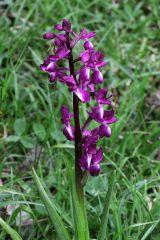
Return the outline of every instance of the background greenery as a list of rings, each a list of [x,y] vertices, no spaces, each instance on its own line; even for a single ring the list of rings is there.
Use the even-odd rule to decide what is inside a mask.
[[[57,208],[62,207],[61,213],[64,217],[69,229],[70,224],[68,183],[66,174],[65,161],[73,161],[73,147],[71,143],[66,141],[62,134],[62,127],[60,113],[60,108],[63,102],[71,106],[71,97],[62,85],[53,86],[49,84],[47,75],[39,70],[39,65],[48,54],[48,43],[42,39],[42,34],[47,31],[54,31],[53,26],[64,18],[68,18],[72,21],[75,31],[85,28],[96,31],[97,36],[93,43],[97,49],[104,52],[109,63],[107,68],[103,71],[105,78],[104,84],[116,95],[116,114],[118,121],[112,128],[112,138],[103,140],[105,156],[102,165],[102,172],[100,176],[88,179],[86,187],[87,209],[91,239],[96,239],[99,228],[104,199],[108,181],[114,169],[116,169],[116,181],[110,207],[107,234],[107,239],[114,240],[143,240],[147,239],[160,240],[160,178],[159,174],[160,166],[160,61],[159,49],[160,43],[160,4],[158,0],[146,0],[142,1],[128,0],[119,1],[103,0],[96,0],[92,1],[86,0],[20,0],[0,1],[0,59],[3,90],[2,95],[1,111],[0,160],[0,216],[14,228],[18,231],[22,238],[28,240],[57,239],[53,228],[49,220],[43,204],[40,199],[32,175],[31,168],[34,167],[45,183],[52,200],[57,203]],[[0,239],[10,239],[1,229]],[[85,107],[81,106],[81,117],[85,118]]]

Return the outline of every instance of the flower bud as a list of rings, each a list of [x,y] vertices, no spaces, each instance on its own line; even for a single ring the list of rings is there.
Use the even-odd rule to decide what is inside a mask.
[[[49,32],[48,32],[44,34],[43,37],[44,39],[49,40],[53,39],[54,38],[54,34]]]

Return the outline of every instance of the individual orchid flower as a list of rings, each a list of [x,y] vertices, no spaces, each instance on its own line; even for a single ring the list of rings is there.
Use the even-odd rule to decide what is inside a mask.
[[[111,103],[111,101],[109,100],[112,96],[111,94],[107,99],[106,96],[108,92],[108,89],[106,88],[102,88],[104,89],[99,89],[96,94],[96,99],[99,104],[103,104],[110,105]]]
[[[64,83],[69,87],[69,90],[76,94],[80,101],[83,102],[89,102],[90,100],[90,95],[87,90],[83,89],[82,87],[77,85],[76,82],[77,81],[75,81],[73,76],[65,76],[63,79]]]
[[[55,62],[50,60],[50,55],[48,58],[44,60],[43,64],[40,65],[40,69],[44,71],[49,73],[50,75],[50,82],[52,82],[52,83],[56,81],[58,79],[62,79],[66,74],[67,73],[63,71],[68,69],[66,68],[60,68],[60,67],[58,68]]]
[[[85,132],[86,134],[86,130],[84,133],[82,133],[83,138],[82,139],[83,145],[82,145],[84,149],[87,153],[92,154],[96,152],[96,145],[98,141],[99,136],[98,135],[99,130],[100,129],[96,128],[91,131],[87,131],[87,134],[84,135]]]
[[[99,51],[95,51],[94,49],[90,49],[86,50],[80,54],[81,60],[86,66],[92,69],[97,70],[98,68],[102,68],[103,67],[107,64],[104,60],[104,54]]]
[[[74,134],[75,128],[72,126],[70,124],[71,117],[75,116],[71,113],[69,111],[67,106],[63,105],[61,108],[61,112],[62,120],[61,118],[63,125],[64,123],[64,127],[63,132],[67,139],[71,141],[75,140],[74,139]]]
[[[79,33],[81,34],[76,35],[78,34],[74,33],[75,38],[71,41],[71,47],[73,48],[80,40],[84,40],[85,41],[84,45],[83,45],[86,50],[88,49],[92,49],[94,48],[93,44],[89,41],[89,39],[95,37],[96,33],[95,35],[95,32],[87,32],[87,30],[85,29],[81,29],[83,30]]]
[[[104,124],[109,124],[113,123],[117,121],[116,117],[114,115],[114,110],[112,109],[113,110],[108,110],[104,111],[104,107],[101,105],[99,105],[99,106],[91,108],[91,112],[87,111],[88,115],[94,120],[99,123]]]
[[[96,154],[90,154],[86,153],[80,160],[80,165],[83,170],[85,170],[89,171],[89,173],[93,176],[95,176],[99,174],[100,170],[100,162],[102,161],[103,157],[103,150],[104,149],[100,148],[94,153]]]

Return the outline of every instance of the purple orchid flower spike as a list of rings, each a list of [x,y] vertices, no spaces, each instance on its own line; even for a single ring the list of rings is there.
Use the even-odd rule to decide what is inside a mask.
[[[64,19],[61,24],[56,24],[55,28],[60,33],[54,33],[48,32],[43,35],[43,38],[51,42],[54,54],[48,56],[40,66],[40,69],[49,74],[51,83],[52,82],[60,81],[68,89],[73,98],[73,113],[70,112],[68,106],[62,105],[61,112],[63,127],[63,132],[68,141],[74,141],[75,145],[75,174],[77,187],[83,191],[82,180],[84,171],[88,171],[91,176],[97,176],[100,172],[100,164],[103,158],[103,151],[102,147],[97,149],[97,145],[100,138],[107,137],[108,139],[111,135],[111,129],[110,125],[116,122],[116,119],[112,105],[111,100],[112,95],[107,96],[109,91],[106,87],[102,88],[98,86],[104,82],[104,80],[101,69],[106,66],[105,55],[99,51],[96,51],[90,39],[95,37],[95,32],[88,32],[84,29],[78,34],[73,31],[70,21],[68,19]],[[81,125],[79,103],[86,104],[86,110],[88,117],[82,126]],[[77,56],[77,58],[73,59],[73,51],[79,41],[83,41],[84,51]],[[98,126],[92,130],[90,123],[94,120]],[[90,111],[87,110],[92,101],[92,106]],[[65,61],[67,63],[67,67],[62,65]],[[74,126],[71,122],[72,117],[74,121]],[[80,64],[76,66],[77,62]]]

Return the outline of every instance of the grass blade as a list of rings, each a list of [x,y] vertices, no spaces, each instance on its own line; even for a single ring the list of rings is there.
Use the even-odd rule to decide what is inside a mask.
[[[66,229],[62,220],[57,212],[55,207],[53,203],[51,201],[44,189],[41,182],[34,169],[33,170],[33,174],[38,190],[44,204],[47,210],[51,220],[54,226],[58,236],[60,240],[71,240],[69,235]]]
[[[98,240],[106,240],[106,232],[108,220],[109,207],[112,193],[114,185],[115,171],[109,183],[109,185],[105,200],[103,211],[102,217],[100,230],[98,236]]]
[[[148,228],[148,229],[142,237],[141,240],[145,240],[148,239],[149,235],[151,235],[152,234],[154,230],[157,226],[159,224],[160,220],[157,221]]]
[[[3,229],[8,233],[6,234],[9,234],[12,239],[15,240],[22,240],[22,239],[18,233],[13,229],[0,217],[0,224]]]

